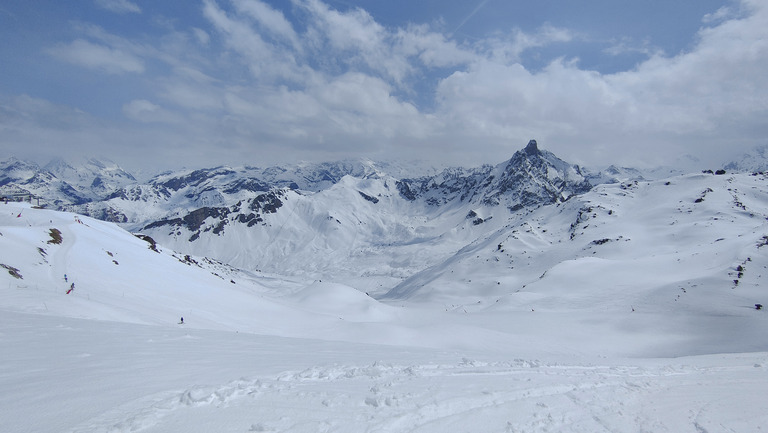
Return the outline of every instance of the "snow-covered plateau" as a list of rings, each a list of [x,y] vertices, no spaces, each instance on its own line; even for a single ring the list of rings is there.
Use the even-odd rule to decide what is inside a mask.
[[[317,192],[288,189],[273,198],[242,197],[240,207],[226,202],[198,218],[166,217],[136,236],[115,223],[11,201],[0,208],[0,432],[760,432],[768,429],[768,314],[756,304],[768,304],[768,177],[758,173],[694,173],[657,180],[630,179],[586,188],[580,172],[567,165],[555,173],[542,164],[525,166],[544,174],[518,191],[508,169],[508,165],[408,182],[373,174],[341,177]],[[261,220],[249,226],[245,208],[248,203]]]

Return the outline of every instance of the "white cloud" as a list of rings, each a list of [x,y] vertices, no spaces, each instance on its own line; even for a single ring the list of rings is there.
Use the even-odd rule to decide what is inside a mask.
[[[292,50],[280,45],[276,45],[265,40],[256,28],[252,26],[250,21],[238,16],[230,16],[212,0],[204,0],[204,14],[214,27],[225,36],[227,46],[240,56],[238,60],[247,65],[255,79],[269,83],[277,81],[303,81],[301,68],[298,67]]]
[[[544,143],[569,158],[578,158],[605,163],[624,158],[628,163],[646,162],[655,163],[664,162],[679,152],[710,154],[723,153],[723,142],[740,146],[753,146],[765,140],[768,127],[764,120],[768,114],[768,88],[763,84],[768,62],[768,7],[756,7],[748,18],[726,21],[714,27],[704,28],[699,32],[699,42],[690,51],[671,57],[656,54],[633,70],[606,75],[580,69],[576,63],[557,60],[541,71],[534,73],[515,63],[507,65],[495,55],[483,62],[474,63],[467,71],[458,72],[443,80],[438,87],[439,114],[458,134],[484,136],[489,142],[520,141],[524,136],[544,138]],[[577,153],[570,145],[579,145]]]
[[[412,105],[403,102],[392,96],[390,86],[380,79],[357,73],[349,73],[326,81],[319,81],[300,91],[283,88],[260,90],[232,87],[224,89],[224,108],[221,118],[226,125],[229,136],[242,141],[279,143],[283,146],[305,149],[320,145],[326,146],[332,144],[336,151],[349,150],[351,146],[366,148],[394,138],[424,134],[425,118]]]
[[[160,94],[163,98],[179,107],[191,110],[212,112],[217,112],[223,108],[223,98],[220,91],[215,87],[210,85],[206,86],[201,84],[187,81],[177,81],[172,79],[166,82],[163,90]]]
[[[653,55],[664,55],[660,49],[651,46],[648,40],[645,40],[640,43],[637,43],[630,38],[625,37],[615,41],[613,41],[611,45],[603,50],[604,53],[614,56],[624,55],[630,53],[638,53],[649,57]]]
[[[367,68],[397,83],[402,83],[406,77],[414,72],[414,67],[407,58],[394,52],[393,41],[394,35],[374,20],[372,16],[362,9],[355,9],[345,12],[335,10],[319,0],[307,0],[300,3],[311,15],[310,27],[315,38],[316,48],[325,48],[329,50],[332,57],[343,62],[344,66],[355,68]]]
[[[0,123],[5,131],[14,130],[19,134],[30,124],[48,123],[54,128],[75,130],[87,127],[90,123],[91,117],[85,112],[62,105],[58,105],[44,99],[32,97],[28,95],[21,95],[14,97],[0,99]]]
[[[494,61],[504,64],[515,63],[519,62],[521,55],[525,52],[534,48],[539,48],[558,43],[565,43],[574,40],[575,36],[572,32],[566,29],[555,27],[549,24],[544,24],[533,33],[527,33],[518,28],[514,29],[510,34],[497,35],[480,42],[480,46],[488,53]]]
[[[301,49],[299,38],[290,22],[286,19],[282,12],[275,10],[270,6],[258,0],[238,0],[234,2],[236,8],[239,12],[251,17],[263,28],[267,30],[273,36],[289,41],[295,49]]]
[[[733,16],[733,11],[728,6],[724,6],[719,8],[716,12],[704,15],[702,19],[702,23],[709,24],[721,21],[725,19],[729,18]]]
[[[330,44],[331,46],[341,50],[350,50],[364,52],[374,52],[385,47],[386,29],[375,21],[369,13],[362,9],[353,9],[345,13],[333,9],[326,4],[318,0],[306,0],[301,3],[313,17],[312,24]]]
[[[436,67],[441,68],[465,65],[480,58],[478,54],[466,47],[460,47],[453,41],[448,40],[445,35],[432,31],[427,25],[410,25],[403,29],[398,29],[393,38],[396,42],[392,53],[408,58],[416,58],[420,64],[429,68]],[[414,65],[415,70],[419,65]]]
[[[383,80],[359,73],[346,73],[315,89],[311,89],[312,93],[326,110],[327,116],[336,123],[338,131],[361,138],[368,136],[373,136],[381,138],[392,138],[403,134],[400,131],[408,131],[408,135],[418,131],[417,124],[420,116],[417,110],[410,104],[403,102],[392,96],[391,87]],[[409,127],[414,129],[409,131]]]
[[[143,99],[137,99],[123,105],[122,111],[125,116],[133,120],[145,123],[180,123],[183,119],[178,115],[173,113],[150,101]]]
[[[315,74],[342,74],[348,71],[361,71],[384,79],[400,88],[408,88],[408,80],[415,75],[421,75],[420,67],[448,67],[466,63],[477,57],[472,51],[447,40],[445,35],[432,31],[426,26],[409,25],[405,28],[388,29],[376,22],[371,15],[361,9],[354,9],[344,12],[336,10],[318,0],[296,0],[295,5],[305,14],[303,22],[306,26],[302,34],[298,33],[284,15],[261,2],[253,0],[239,0],[234,3],[237,14],[228,14],[213,0],[204,0],[206,16],[218,31],[226,36],[227,45],[240,55],[257,79],[269,81],[277,77],[303,85],[310,81]]]
[[[141,13],[140,7],[135,3],[128,0],[95,0],[96,5],[107,10],[118,13]]]
[[[166,154],[162,151],[163,147],[179,145],[179,135],[168,131],[148,130],[134,127],[124,128],[110,123],[82,111],[63,105],[55,104],[43,99],[21,95],[10,98],[0,98],[0,146],[11,155],[44,163],[55,157],[75,158],[108,153],[110,158],[126,163],[126,167],[147,167],[154,157],[162,157],[167,161],[172,161],[171,154]]]
[[[138,57],[128,52],[121,50],[97,44],[82,39],[78,39],[68,44],[62,44],[49,49],[48,52],[58,59],[92,69],[102,70],[111,74],[134,73],[142,73],[144,69],[143,61]]]
[[[203,45],[208,45],[210,41],[210,36],[208,33],[201,29],[197,28],[192,28],[192,32],[196,39]]]
[[[387,29],[361,9],[339,11],[318,0],[294,0],[292,11],[300,17],[289,17],[257,0],[233,0],[229,9],[214,0],[203,0],[203,12],[211,27],[187,29],[154,42],[122,39],[94,26],[81,28],[93,43],[81,38],[48,51],[59,59],[115,74],[144,72],[144,60],[164,64],[141,77],[144,91],[118,103],[127,119],[148,123],[141,131],[127,129],[120,142],[132,137],[189,146],[227,146],[227,154],[241,161],[251,155],[306,159],[344,157],[343,151],[372,156],[398,153],[464,164],[502,161],[532,138],[564,158],[581,163],[662,163],[682,153],[717,154],[727,144],[742,147],[764,144],[768,133],[768,89],[763,83],[768,64],[768,7],[757,0],[741,3],[744,11],[739,17],[706,18],[712,25],[702,28],[688,51],[671,56],[649,50],[647,59],[631,70],[608,74],[583,69],[574,58],[559,58],[534,71],[521,64],[522,53],[555,44],[578,42],[582,37],[567,29],[545,24],[529,34],[521,30],[461,44],[427,25],[411,25]],[[46,123],[74,118],[56,110],[49,116],[30,114],[24,124],[31,130],[60,131]],[[32,104],[17,104],[15,113],[38,113],[46,111]],[[115,131],[96,126],[89,132],[106,142]],[[631,42],[624,41],[623,49],[633,49]]]

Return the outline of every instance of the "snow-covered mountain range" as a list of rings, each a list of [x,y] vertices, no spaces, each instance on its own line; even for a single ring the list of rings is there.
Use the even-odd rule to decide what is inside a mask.
[[[582,195],[596,186],[648,180],[664,170],[643,171],[612,166],[600,171],[589,171],[563,161],[532,140],[504,163],[473,168],[425,169],[423,175],[403,176],[416,171],[410,166],[364,160],[263,168],[248,166],[238,168],[222,167],[163,173],[141,183],[114,163],[89,160],[76,168],[63,161],[54,161],[43,167],[13,159],[0,164],[0,193],[26,191],[42,198],[47,207],[69,211],[120,224],[131,232],[140,232],[181,253],[209,257],[243,269],[319,279],[332,275],[336,280],[356,285],[362,290],[379,295],[428,268],[436,266],[484,238],[504,236],[507,228],[528,221],[530,213],[543,206],[545,214],[573,198],[580,202]],[[570,240],[571,235],[552,227],[547,231]],[[568,208],[587,206],[569,204]]]
[[[637,170],[611,167],[603,172],[584,174],[580,168],[566,163],[550,153],[539,149],[533,139],[527,148],[500,165],[475,168],[452,168],[439,171],[424,164],[384,163],[365,160],[302,164],[262,168],[247,166],[237,168],[221,167],[163,173],[141,182],[114,163],[90,159],[75,167],[60,159],[43,166],[13,158],[0,162],[0,194],[26,192],[41,197],[49,208],[74,211],[114,222],[138,225],[159,220],[158,216],[192,211],[203,207],[230,206],[240,201],[254,198],[258,194],[275,190],[288,189],[305,193],[324,191],[339,183],[345,176],[361,179],[390,179],[397,183],[398,192],[410,201],[419,198],[431,204],[444,204],[456,198],[482,200],[486,203],[498,204],[503,201],[524,206],[529,201],[560,199],[557,195],[574,193],[586,189],[585,175],[592,184],[611,182],[619,178],[643,176]],[[543,179],[544,183],[535,187],[530,181],[538,178]]]
[[[531,142],[502,164],[405,176],[396,166],[363,161],[267,168],[219,168],[166,173],[141,183],[115,165],[92,160],[77,168],[61,162],[42,167],[12,159],[0,164],[0,195],[36,194],[45,206],[10,201],[0,205],[0,366],[0,388],[15,392],[0,393],[0,431],[115,431],[557,431],[758,431],[768,420],[762,394],[768,383],[768,318],[765,314],[768,254],[768,175],[755,171],[714,170],[657,178],[634,169],[613,167],[594,173],[563,161]]]
[[[32,162],[22,161],[13,157],[0,163],[0,195],[5,195],[10,193],[27,192],[43,198],[47,204],[55,208],[62,208],[67,205],[78,205],[94,201],[102,200],[117,189],[128,184],[135,183],[136,179],[113,162],[106,162],[92,158],[75,167],[60,159],[56,159],[42,167]]]

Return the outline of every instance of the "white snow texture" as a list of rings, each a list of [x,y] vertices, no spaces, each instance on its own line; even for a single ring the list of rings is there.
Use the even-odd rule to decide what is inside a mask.
[[[395,202],[384,180],[346,179],[324,192],[328,203],[350,203],[346,209],[302,208],[301,198],[287,199],[297,218],[317,230],[338,230],[337,242],[329,245],[326,237],[312,239],[292,221],[273,239],[253,240],[253,256],[229,258],[223,243],[213,252],[221,261],[171,250],[183,245],[156,234],[157,247],[109,222],[17,203],[0,204],[0,432],[756,432],[768,430],[768,316],[754,304],[768,304],[764,274],[768,277],[768,195],[765,176],[746,174],[689,174],[656,181],[633,181],[600,186],[563,202],[513,213],[502,207],[474,208],[483,225],[466,219],[467,208],[445,209],[439,218],[408,217],[397,224],[356,192]],[[364,239],[345,229],[351,222],[369,227]],[[234,239],[245,234],[232,230],[222,235]]]

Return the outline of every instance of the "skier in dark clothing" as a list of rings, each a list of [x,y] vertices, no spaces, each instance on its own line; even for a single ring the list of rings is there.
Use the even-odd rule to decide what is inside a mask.
[[[180,324],[184,324],[184,319],[182,316],[180,319],[180,323],[179,321]]]

